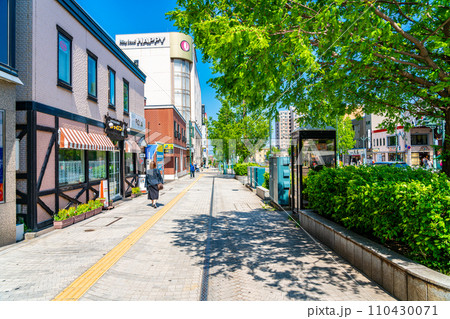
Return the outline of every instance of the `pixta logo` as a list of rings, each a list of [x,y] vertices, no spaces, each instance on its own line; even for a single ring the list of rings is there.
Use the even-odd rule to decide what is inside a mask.
[[[180,45],[182,50],[186,52],[188,52],[190,49],[190,44],[185,40],[183,40]]]

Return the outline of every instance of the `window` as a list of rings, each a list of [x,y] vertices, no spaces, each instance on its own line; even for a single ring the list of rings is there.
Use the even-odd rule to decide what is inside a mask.
[[[5,112],[4,110],[0,110],[0,203],[3,203],[5,198],[4,194],[5,190],[4,184],[5,182],[4,177],[5,179],[4,172],[4,156],[5,152],[4,151],[5,143],[4,139],[5,135],[4,121],[5,123],[4,115],[5,117]]]
[[[387,145],[385,144],[386,140],[384,139],[382,139],[383,143],[383,146]]]
[[[89,180],[94,180],[105,179],[106,177],[106,151],[89,151],[88,153],[89,167]]]
[[[125,174],[127,175],[134,174],[134,164],[133,153],[125,153]]]
[[[411,145],[428,145],[428,135],[426,134],[414,134],[416,135],[411,135]]]
[[[174,137],[177,138],[177,124],[175,120],[174,123]]]
[[[0,69],[2,69],[1,65],[7,66],[6,70],[11,72],[10,68],[15,68],[15,0],[0,0]]]
[[[72,37],[59,27],[57,27],[58,31],[58,85],[66,88],[71,89],[72,82],[71,66],[72,68],[72,46],[71,48],[72,41]]]
[[[62,185],[84,183],[85,181],[84,150],[64,149],[59,149],[59,184]]]
[[[178,123],[177,126],[177,134],[179,140],[181,138],[180,127]]]
[[[88,97],[93,98],[96,100],[97,96],[97,57],[91,53],[89,51],[88,53]]]
[[[396,143],[396,137],[395,135],[393,136],[388,136],[387,139],[387,146],[394,146],[398,145]]]
[[[128,114],[129,112],[129,82],[124,79],[123,80],[123,97],[124,113]]]
[[[190,118],[189,113],[190,115],[190,63],[187,61],[179,59],[174,59],[173,62],[174,84],[174,95],[175,105],[185,119]]]
[[[112,69],[108,67],[108,75],[109,73],[108,80],[109,84],[108,97],[109,106],[113,108],[115,108],[115,71]]]

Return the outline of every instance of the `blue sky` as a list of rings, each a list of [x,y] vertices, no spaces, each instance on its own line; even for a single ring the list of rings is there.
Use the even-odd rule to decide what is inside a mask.
[[[83,9],[114,39],[116,34],[168,32],[178,31],[171,21],[166,18],[165,13],[174,9],[176,5],[176,0],[131,0],[127,1],[119,0],[76,0]],[[202,94],[202,103],[205,104],[207,115],[216,118],[216,114],[220,108],[220,103],[215,97],[215,91],[206,82],[213,77],[208,64],[204,64],[201,60],[201,52],[197,49],[198,61],[198,70]]]

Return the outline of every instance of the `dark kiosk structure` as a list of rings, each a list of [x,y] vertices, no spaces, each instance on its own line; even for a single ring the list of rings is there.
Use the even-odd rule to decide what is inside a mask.
[[[329,126],[324,129],[314,128],[308,126],[299,128],[291,133],[291,193],[291,205],[293,213],[296,214],[302,209],[307,208],[308,204],[308,200],[303,192],[307,176],[310,170],[319,170],[325,167],[336,167],[336,130]]]

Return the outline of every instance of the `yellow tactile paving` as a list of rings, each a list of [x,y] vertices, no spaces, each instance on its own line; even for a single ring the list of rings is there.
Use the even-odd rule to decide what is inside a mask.
[[[110,251],[88,270],[74,281],[58,295],[52,301],[76,301],[82,297],[116,262],[167,212],[187,193],[203,175],[201,175],[171,201],[121,242]]]

